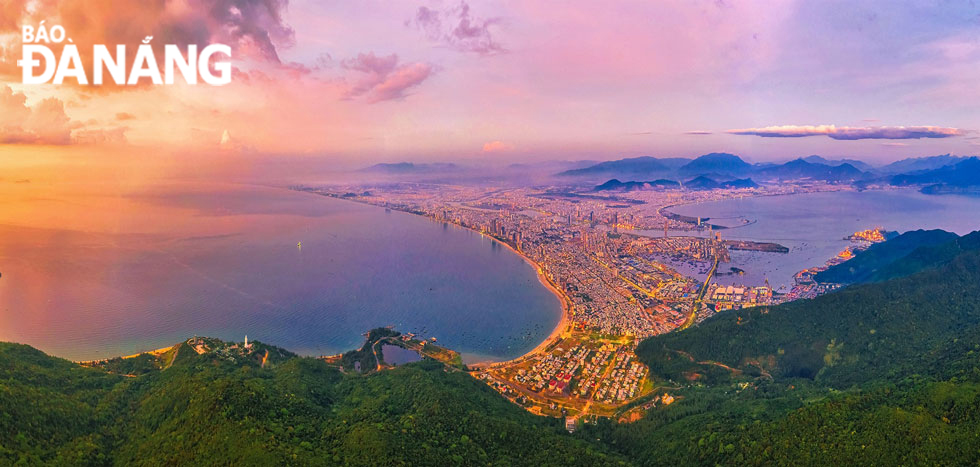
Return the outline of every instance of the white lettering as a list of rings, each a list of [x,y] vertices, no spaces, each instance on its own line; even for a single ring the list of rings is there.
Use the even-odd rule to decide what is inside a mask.
[[[42,84],[47,82],[51,79],[55,72],[55,58],[53,53],[47,46],[32,44],[25,44],[22,49],[23,56],[19,64],[22,68],[22,82],[25,84]],[[34,53],[38,53],[43,57],[44,65],[44,70],[42,74],[35,77],[33,74],[33,69],[41,64],[40,61],[34,59]]]
[[[97,44],[94,48],[94,59],[93,70],[94,74],[93,81],[94,85],[99,85],[103,84],[103,67],[108,70],[113,82],[119,85],[125,84],[126,80],[125,53],[125,45],[117,45],[115,59],[111,56],[106,46]]]
[[[231,57],[231,50],[229,46],[221,44],[212,44],[205,47],[199,56],[198,67],[199,71],[204,81],[208,84],[219,86],[229,84],[231,80],[231,64],[226,61],[220,61],[215,63],[214,67],[219,73],[219,77],[214,77],[209,66],[209,61],[212,55],[216,53],[221,53]]]
[[[143,44],[138,47],[137,52],[127,85],[133,85],[137,84],[140,78],[149,77],[154,84],[161,84],[162,81],[152,48],[150,45]]]
[[[197,72],[196,68],[197,62],[197,45],[194,44],[188,45],[188,52],[186,60],[176,45],[169,44],[165,46],[165,84],[172,85],[174,82],[174,71],[175,65],[180,71],[187,83],[192,85],[197,84]]]

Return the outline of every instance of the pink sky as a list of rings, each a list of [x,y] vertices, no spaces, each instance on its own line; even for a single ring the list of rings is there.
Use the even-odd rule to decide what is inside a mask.
[[[756,162],[817,154],[883,161],[919,155],[980,153],[980,86],[980,7],[928,2],[855,2],[614,1],[414,1],[167,0],[150,4],[142,2],[0,0],[0,154],[36,145],[85,146],[107,146],[224,158],[237,153],[316,155],[343,166],[398,160],[485,160],[604,159],[634,155],[691,156],[714,151],[734,152]],[[20,26],[41,22],[63,25],[83,51],[93,43],[136,45],[145,35],[154,35],[154,44],[225,43],[233,46],[236,72],[231,85],[104,87],[20,84]]]

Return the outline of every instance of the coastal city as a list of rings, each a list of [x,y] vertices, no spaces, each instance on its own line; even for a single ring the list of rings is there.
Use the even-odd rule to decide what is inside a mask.
[[[299,186],[294,189],[420,215],[436,221],[476,231],[509,247],[534,265],[543,284],[553,290],[563,303],[563,318],[550,337],[526,355],[510,361],[470,365],[476,376],[531,412],[574,419],[587,415],[613,416],[624,404],[654,398],[659,382],[652,381],[646,368],[638,362],[633,350],[643,338],[684,328],[720,312],[814,297],[837,287],[813,281],[814,274],[848,258],[855,250],[884,239],[876,230],[853,234],[854,245],[822,265],[798,272],[791,290],[779,292],[766,284],[721,285],[714,279],[722,275],[737,276],[743,271],[729,266],[731,251],[742,250],[778,255],[789,250],[780,244],[725,239],[725,226],[671,212],[673,206],[734,198],[838,190],[841,186],[810,183],[803,185],[785,184],[707,191],[669,190],[599,194],[558,187],[480,187],[464,185],[405,183],[319,187]]]

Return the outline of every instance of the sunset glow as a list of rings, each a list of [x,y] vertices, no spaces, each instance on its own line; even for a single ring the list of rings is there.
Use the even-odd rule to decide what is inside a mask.
[[[858,156],[881,161],[926,154],[975,152],[980,144],[976,134],[980,46],[975,37],[976,9],[956,3],[896,9],[891,3],[672,1],[665,2],[571,3],[498,1],[360,2],[268,1],[196,2],[169,0],[148,5],[87,1],[45,2],[5,0],[0,21],[0,152],[9,157],[12,145],[123,145],[134,150],[317,156],[338,165],[354,167],[374,161],[463,159],[501,161],[565,158],[603,159],[633,155],[690,156],[721,149],[759,161],[808,155]],[[23,85],[20,78],[21,26],[41,23],[62,25],[88,64],[93,44],[126,44],[130,58],[144,37],[151,36],[161,58],[163,44],[231,44],[234,70],[232,82],[226,86],[190,85],[154,86],[144,77],[137,86],[81,86],[68,77],[65,84]],[[826,133],[830,138],[778,138]],[[935,129],[896,135],[899,128]]]

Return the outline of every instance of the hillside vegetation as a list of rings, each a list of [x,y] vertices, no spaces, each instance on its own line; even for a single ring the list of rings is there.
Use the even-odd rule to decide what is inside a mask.
[[[605,422],[587,429],[588,436],[601,439],[631,459],[647,464],[696,464],[711,463],[821,465],[975,464],[980,458],[980,306],[980,250],[963,250],[963,240],[977,237],[975,233],[941,246],[940,250],[961,252],[942,265],[935,258],[918,273],[890,281],[854,286],[812,300],[721,314],[685,331],[658,336],[644,341],[636,352],[680,399],[669,407],[653,408],[644,419],[629,425]]]
[[[460,371],[448,371],[438,362],[426,361],[366,376],[346,374],[318,359],[291,356],[262,368],[256,359],[229,352],[209,352],[199,355],[184,344],[171,366],[130,378],[51,357],[27,346],[2,343],[0,352],[0,464],[7,465],[431,465],[545,465],[551,463],[574,465],[618,464],[620,460],[592,444],[566,435],[559,420],[533,416],[507,401],[483,383]]]
[[[676,398],[672,404],[636,404],[646,415],[630,424],[607,419],[583,425],[569,435],[558,420],[530,415],[463,371],[429,360],[364,375],[257,342],[249,351],[212,339],[191,339],[158,356],[104,362],[93,369],[55,358],[23,345],[0,343],[0,464],[99,465],[707,465],[843,465],[976,464],[980,459],[980,300],[980,254],[973,234],[946,243],[917,249],[898,262],[908,276],[853,286],[812,300],[719,314],[695,327],[643,340],[636,353],[651,369],[656,385]],[[349,360],[368,359],[364,351]]]
[[[885,242],[873,244],[865,250],[859,252],[851,259],[833,266],[815,275],[815,279],[819,282],[851,284],[876,280],[881,280],[880,275],[887,274],[893,264],[905,257],[920,247],[937,245],[950,242],[958,237],[955,233],[937,230],[919,230],[906,232]],[[910,273],[921,268],[921,266],[908,272]]]

